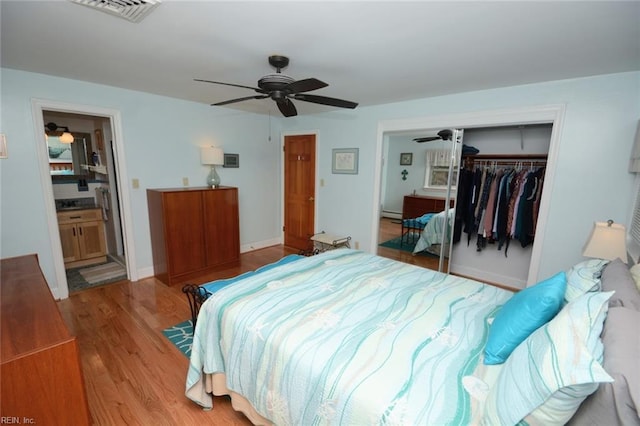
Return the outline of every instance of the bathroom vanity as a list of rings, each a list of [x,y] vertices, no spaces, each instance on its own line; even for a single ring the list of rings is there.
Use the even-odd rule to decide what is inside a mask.
[[[106,262],[106,244],[105,239],[104,224],[102,216],[102,210],[98,208],[72,208],[57,211],[57,216],[62,247],[65,269],[74,268],[93,264]]]

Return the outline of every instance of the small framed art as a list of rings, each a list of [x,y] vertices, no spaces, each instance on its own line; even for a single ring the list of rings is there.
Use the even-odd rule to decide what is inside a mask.
[[[225,153],[224,156],[224,162],[223,167],[226,168],[239,168],[239,154],[231,154]]]
[[[401,153],[400,156],[400,165],[412,165],[412,158],[413,154],[411,153]]]
[[[359,148],[344,148],[342,149],[332,149],[332,174],[358,174],[358,156]]]

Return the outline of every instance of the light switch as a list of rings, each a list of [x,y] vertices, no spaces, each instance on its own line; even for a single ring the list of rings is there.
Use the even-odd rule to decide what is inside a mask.
[[[320,187],[324,187],[325,184],[324,179],[320,179]]]
[[[139,179],[135,178],[133,178],[132,181],[132,188],[134,189],[138,189],[139,187]]]

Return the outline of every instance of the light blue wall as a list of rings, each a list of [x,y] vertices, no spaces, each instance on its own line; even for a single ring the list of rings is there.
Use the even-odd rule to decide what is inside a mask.
[[[240,187],[241,241],[243,245],[281,237],[281,165],[280,134],[287,133],[318,131],[318,179],[324,179],[324,185],[317,188],[317,230],[350,235],[365,250],[371,250],[377,236],[370,234],[373,218],[373,178],[378,122],[385,120],[485,111],[564,103],[566,112],[559,153],[559,159],[539,275],[549,275],[582,259],[580,253],[593,221],[611,219],[626,223],[632,202],[632,176],[625,171],[637,121],[640,116],[640,73],[627,73],[466,93],[448,96],[285,119],[272,117],[272,140],[268,141],[269,124],[267,117],[105,86],[6,69],[2,69],[0,131],[7,136],[9,159],[0,161],[1,192],[0,197],[0,257],[6,257],[38,252],[47,280],[54,280],[43,202],[43,192],[37,170],[36,142],[31,111],[31,99],[35,98],[115,109],[121,112],[125,149],[127,177],[140,179],[140,189],[130,189],[138,269],[150,268],[151,262],[145,188],[182,186],[182,177],[188,177],[192,185],[205,181],[208,170],[199,164],[198,147],[206,137],[230,152],[240,153],[240,169],[221,169],[223,184]],[[331,174],[331,148],[359,148],[359,175]]]
[[[1,68],[1,131],[7,138],[9,158],[0,160],[1,193],[0,198],[0,254],[2,258],[37,252],[46,278],[52,287],[57,287],[48,235],[43,194],[38,167],[36,150],[42,141],[34,134],[31,102],[33,98],[119,110],[121,114],[126,163],[126,176],[140,180],[140,189],[134,189],[128,184],[131,204],[136,256],[138,270],[151,270],[152,264],[146,194],[146,188],[182,187],[182,177],[187,177],[191,186],[204,186],[209,169],[200,164],[199,147],[211,142],[228,152],[240,154],[240,169],[218,168],[223,185],[239,187],[241,245],[279,238],[281,226],[279,198],[280,190],[280,118],[272,118],[271,128],[272,138],[269,142],[269,120],[267,116],[251,114],[117,88]]]
[[[627,223],[633,196],[633,176],[626,171],[637,122],[640,117],[640,73],[634,72],[465,93],[365,108],[347,112],[339,111],[313,116],[300,117],[286,122],[287,130],[318,128],[318,163],[319,177],[325,180],[325,186],[318,189],[319,216],[317,222],[318,228],[337,233],[347,233],[365,249],[370,249],[377,236],[370,234],[373,211],[373,194],[374,164],[378,122],[388,120],[446,115],[520,108],[563,103],[566,108],[558,156],[558,167],[551,195],[550,209],[539,272],[540,277],[548,276],[581,260],[581,251],[594,221],[612,219],[617,222]],[[360,162],[358,175],[331,175],[331,148],[359,147]]]

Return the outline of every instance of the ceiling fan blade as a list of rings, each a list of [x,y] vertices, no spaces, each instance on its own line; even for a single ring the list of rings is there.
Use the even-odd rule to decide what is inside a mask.
[[[344,108],[348,108],[352,109],[358,106],[358,103],[353,102],[345,100],[333,98],[322,96],[303,94],[296,94],[292,96],[294,99],[308,102]]]
[[[287,98],[285,98],[282,100],[277,101],[277,105],[282,114],[286,117],[296,116],[297,115],[297,111],[293,103]]]
[[[306,92],[315,90],[329,86],[328,84],[317,79],[313,78],[306,79],[295,81],[286,86],[284,89],[294,93]]]
[[[266,93],[265,91],[259,88],[229,83],[215,81],[200,79],[194,79],[194,81],[210,83],[223,85],[248,89],[253,90],[259,93]]]
[[[451,140],[453,132],[449,129],[446,129],[439,131],[436,136],[428,137],[423,137],[415,138],[412,140],[418,143],[428,142],[438,140]]]
[[[229,104],[243,101],[253,99],[263,99],[269,97],[268,95],[252,95],[254,96],[250,96],[234,99],[211,104],[211,106],[221,106]]]
[[[415,138],[412,140],[418,143],[430,142],[431,141],[439,140],[443,139],[439,136],[436,136],[432,137],[427,137]]]

